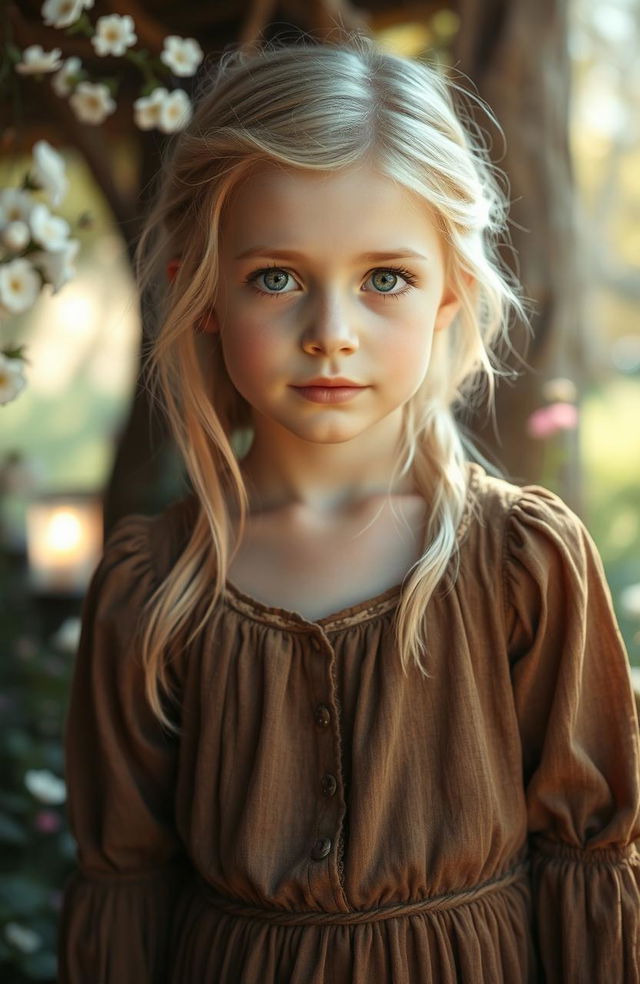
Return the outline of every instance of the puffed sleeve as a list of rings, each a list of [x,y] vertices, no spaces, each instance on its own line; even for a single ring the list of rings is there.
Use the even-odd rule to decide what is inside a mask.
[[[506,600],[513,687],[521,738],[531,860],[531,885],[537,946],[546,984],[640,984],[640,746],[637,715],[626,652],[616,623],[600,557],[584,525],[556,495],[533,485],[522,490],[511,508],[506,537]]]
[[[133,638],[143,605],[156,586],[149,551],[149,520],[142,516],[129,516],[117,523],[107,541],[84,600],[81,636],[75,664],[64,735],[68,822],[77,844],[77,866],[64,886],[58,938],[59,984],[158,984],[165,979],[172,904],[189,866],[173,822],[178,740],[158,723],[145,699],[143,667]]]

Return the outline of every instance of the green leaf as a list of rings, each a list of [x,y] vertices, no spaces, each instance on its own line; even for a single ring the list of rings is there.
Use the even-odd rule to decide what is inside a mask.
[[[57,961],[55,953],[48,949],[43,949],[30,954],[26,955],[22,963],[23,968],[30,979],[49,981],[55,979],[57,971]]]
[[[5,46],[5,51],[8,59],[11,63],[16,64],[21,61],[22,57],[22,53],[20,49],[11,42],[7,42]]]
[[[26,361],[24,354],[25,349],[25,345],[20,345],[15,347],[7,346],[2,349],[3,354],[10,359],[22,359]]]
[[[20,814],[29,811],[33,808],[33,802],[31,797],[25,793],[25,794],[11,790],[0,793],[0,804],[5,812],[11,812],[15,814]]]
[[[36,882],[32,879],[20,875],[12,876],[4,876],[0,884],[0,900],[9,904],[16,918],[27,916],[47,904],[49,889],[44,885]]]
[[[92,37],[95,33],[94,27],[86,13],[84,11],[81,16],[72,24],[66,29],[65,33],[67,36],[82,35],[86,37]]]
[[[24,828],[10,817],[3,813],[0,813],[0,842],[16,844],[23,844],[28,842],[28,835]]]

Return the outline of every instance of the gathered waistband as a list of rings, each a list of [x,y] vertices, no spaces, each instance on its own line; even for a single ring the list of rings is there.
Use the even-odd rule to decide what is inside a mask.
[[[217,895],[208,883],[199,878],[199,886],[209,902],[226,914],[281,925],[347,925],[374,922],[433,911],[441,911],[467,904],[485,896],[502,890],[521,879],[529,877],[529,861],[525,860],[501,876],[482,882],[470,889],[409,902],[400,902],[367,910],[356,910],[349,912],[309,910],[305,911],[267,908]]]

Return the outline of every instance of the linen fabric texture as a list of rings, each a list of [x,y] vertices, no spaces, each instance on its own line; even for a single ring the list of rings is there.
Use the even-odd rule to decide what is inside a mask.
[[[68,818],[78,846],[77,866],[65,884],[59,927],[59,984],[372,984],[520,984],[640,984],[640,813],[638,721],[627,660],[597,550],[580,520],[552,493],[536,486],[519,488],[469,463],[466,507],[458,532],[460,569],[454,583],[446,577],[426,608],[428,679],[411,667],[404,675],[393,639],[392,623],[401,585],[316,621],[253,599],[231,584],[200,636],[189,646],[175,645],[170,673],[178,700],[165,705],[183,733],[171,738],[147,706],[136,635],[143,606],[181,551],[197,514],[197,499],[190,495],[155,517],[128,515],[114,526],[86,595],[65,733]]]

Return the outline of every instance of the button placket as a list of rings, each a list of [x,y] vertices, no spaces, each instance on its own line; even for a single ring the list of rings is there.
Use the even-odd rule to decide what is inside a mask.
[[[311,852],[311,856],[314,860],[319,861],[327,857],[331,851],[332,846],[332,842],[330,838],[318,838],[313,845]]]
[[[320,730],[328,730],[331,723],[331,712],[327,705],[322,703],[316,705],[314,712],[314,719],[316,724]]]
[[[313,716],[317,731],[321,734],[325,734],[327,738],[331,738],[332,709],[325,703],[319,702],[315,705]],[[322,861],[330,854],[332,846],[332,839],[327,836],[319,836],[313,844],[310,853],[311,858],[315,861]],[[317,637],[313,636],[311,640],[311,646],[315,653],[322,655],[322,646]],[[323,824],[320,816],[319,828],[323,833],[325,828],[329,829],[329,823]],[[326,814],[327,810],[321,809],[320,814]],[[326,752],[319,757],[326,758]],[[322,742],[322,749],[326,742]]]
[[[327,797],[331,797],[335,795],[337,788],[337,781],[334,775],[330,773],[325,773],[322,777],[320,782],[322,794]]]
[[[315,731],[317,746],[317,799],[315,804],[316,818],[313,838],[309,846],[310,870],[310,883],[319,902],[324,899],[328,905],[349,912],[349,906],[345,897],[339,870],[337,855],[345,800],[341,792],[341,774],[339,720],[333,669],[336,654],[327,639],[321,641],[316,637],[311,637],[315,643],[311,650],[321,658],[312,660],[315,702],[311,706],[312,721],[311,725]]]

